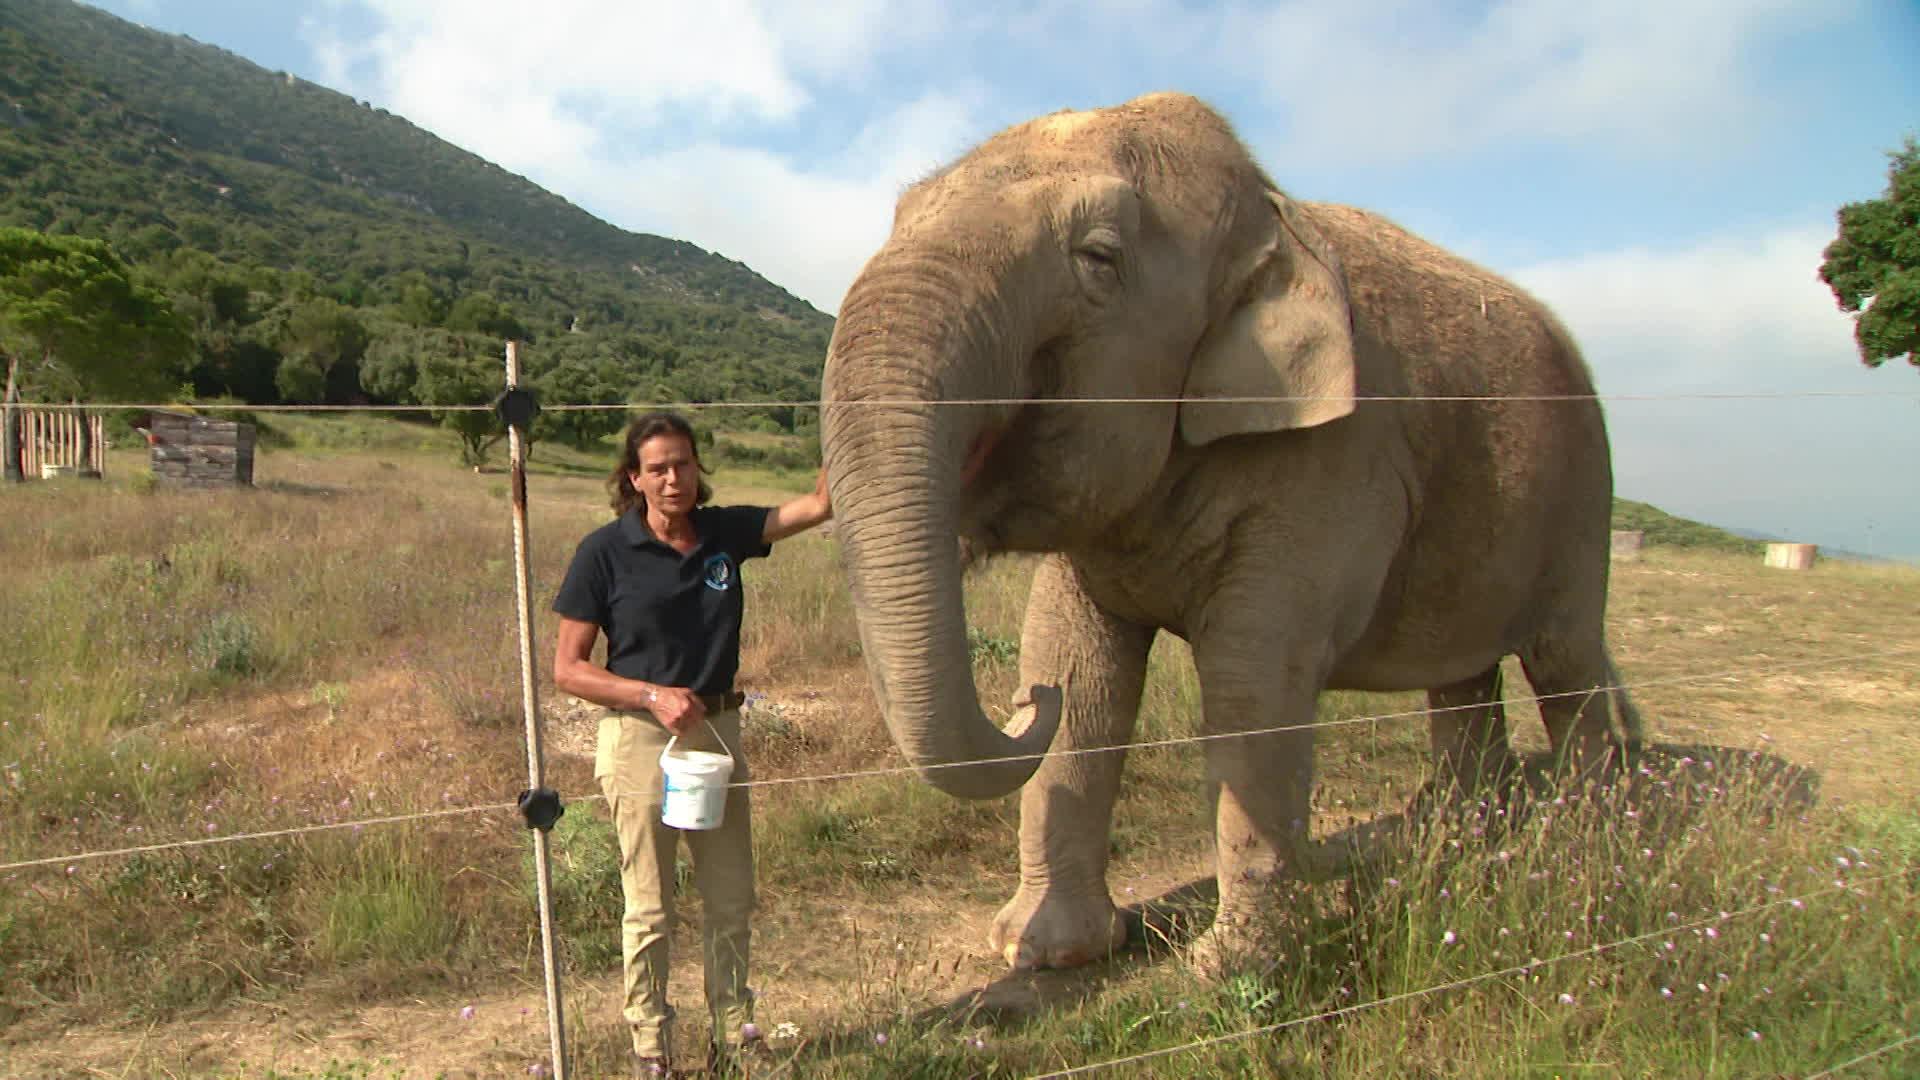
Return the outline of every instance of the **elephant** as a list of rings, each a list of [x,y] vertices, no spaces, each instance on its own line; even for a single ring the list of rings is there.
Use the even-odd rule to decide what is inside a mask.
[[[902,193],[888,237],[846,291],[823,371],[822,447],[841,553],[872,688],[895,744],[922,778],[956,797],[993,798],[1021,790],[1018,890],[996,917],[990,943],[1014,968],[1069,967],[1107,957],[1127,936],[1106,882],[1111,820],[1154,637],[1162,630],[1188,641],[1201,692],[1199,728],[1216,812],[1218,914],[1193,947],[1220,949],[1279,883],[1303,872],[1317,695],[1324,689],[1427,690],[1436,772],[1451,784],[1480,785],[1515,768],[1498,687],[1502,658],[1517,654],[1537,694],[1555,754],[1579,769],[1616,760],[1638,733],[1604,642],[1612,484],[1608,437],[1590,374],[1569,334],[1545,306],[1510,283],[1362,209],[1293,200],[1271,181],[1220,114],[1197,98],[1167,92],[1100,109],[1054,113],[1005,129]],[[969,666],[961,546],[984,552],[1039,552],[1021,638],[1016,712],[1003,731],[982,710]]]

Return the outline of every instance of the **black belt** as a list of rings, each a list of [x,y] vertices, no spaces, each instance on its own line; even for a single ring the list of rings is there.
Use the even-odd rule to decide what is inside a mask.
[[[707,713],[718,713],[738,709],[743,705],[746,697],[745,693],[735,690],[731,690],[718,694],[703,694],[698,696]]]

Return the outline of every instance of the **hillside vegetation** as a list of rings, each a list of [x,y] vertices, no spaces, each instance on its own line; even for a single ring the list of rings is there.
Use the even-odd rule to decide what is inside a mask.
[[[1685,548],[1696,548],[1736,554],[1755,555],[1765,550],[1765,544],[1717,527],[1675,516],[1646,503],[1616,498],[1614,505],[1613,529],[1644,531],[1647,544]]]
[[[522,337],[532,378],[572,401],[807,399],[815,397],[831,319],[741,265],[675,239],[626,232],[386,111],[186,38],[153,32],[68,0],[9,0],[0,7],[0,225],[106,239],[190,321],[197,345],[186,377],[193,395],[257,402],[452,402],[478,393],[442,371],[426,375],[429,360],[497,364],[501,338]],[[808,419],[776,408],[762,414],[782,430]]]

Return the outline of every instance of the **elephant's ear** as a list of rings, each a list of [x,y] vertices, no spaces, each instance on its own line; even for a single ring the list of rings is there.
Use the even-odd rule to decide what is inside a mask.
[[[1252,255],[1250,269],[1237,275],[1241,298],[1203,337],[1192,359],[1179,412],[1181,435],[1191,445],[1202,445],[1229,436],[1317,426],[1354,411],[1355,367],[1352,321],[1344,272],[1319,230],[1283,195],[1269,191],[1271,235]],[[1205,398],[1264,399],[1259,401],[1197,402]]]

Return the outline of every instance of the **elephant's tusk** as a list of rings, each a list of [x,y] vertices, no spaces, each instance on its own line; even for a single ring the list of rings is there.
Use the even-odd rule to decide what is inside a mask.
[[[975,437],[963,466],[961,477],[961,486],[965,488],[970,486],[1007,430],[1004,426],[983,431]]]

